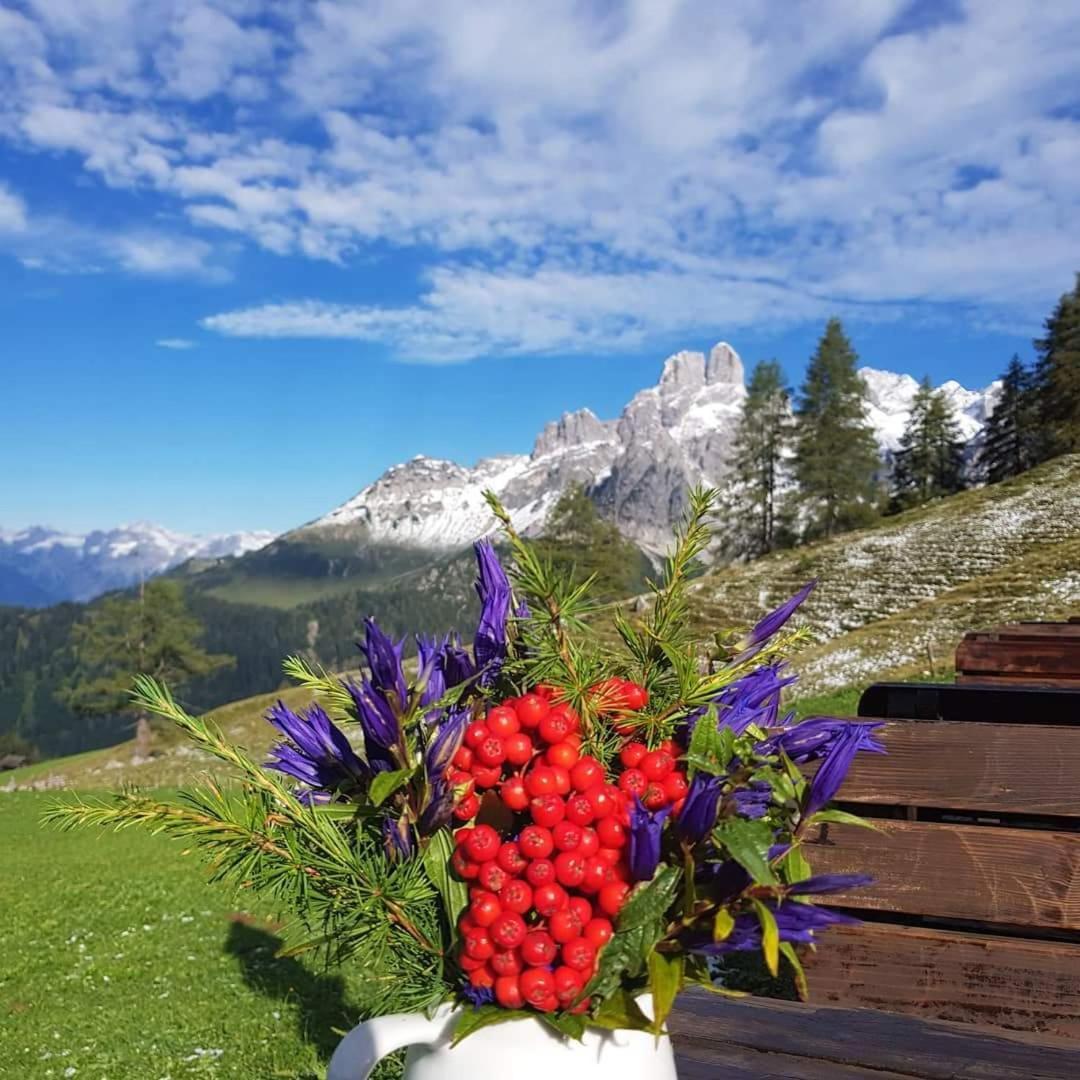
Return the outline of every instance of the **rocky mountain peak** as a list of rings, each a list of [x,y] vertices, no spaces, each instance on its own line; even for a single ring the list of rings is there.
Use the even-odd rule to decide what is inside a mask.
[[[736,351],[727,342],[720,342],[713,346],[709,354],[705,372],[705,382],[710,383],[722,383],[735,384],[742,387],[744,383],[744,369],[741,359]]]
[[[572,448],[582,447],[590,443],[607,441],[612,438],[614,425],[610,422],[601,421],[590,409],[584,408],[576,411],[564,413],[559,420],[548,422],[536,440],[531,455],[534,460],[540,457]]]

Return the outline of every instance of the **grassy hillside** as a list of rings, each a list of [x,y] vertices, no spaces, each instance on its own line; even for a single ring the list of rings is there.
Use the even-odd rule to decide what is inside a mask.
[[[817,694],[886,677],[903,677],[951,667],[955,646],[964,631],[1022,619],[1057,619],[1080,611],[1080,455],[1056,459],[1012,481],[964,493],[878,523],[875,527],[710,573],[693,586],[693,616],[702,629],[745,625],[791,594],[809,578],[817,578],[820,584],[804,607],[805,618],[819,642],[799,656],[799,694]]]

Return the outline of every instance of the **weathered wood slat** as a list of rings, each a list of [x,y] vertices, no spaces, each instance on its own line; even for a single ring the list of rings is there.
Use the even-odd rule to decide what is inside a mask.
[[[731,1044],[718,1044],[713,1040],[703,1043],[681,1038],[676,1041],[676,1063],[679,1080],[920,1080],[915,1074],[880,1070],[871,1066],[844,1065],[834,1062],[760,1051]]]
[[[1032,927],[1080,929],[1080,834],[1006,828],[879,820],[880,832],[849,826],[830,825],[816,831],[805,850],[815,872],[863,872],[875,876],[873,885],[831,898],[837,905]]]
[[[1073,680],[1067,688],[1034,688],[1021,684],[1012,677],[997,685],[981,685],[977,679],[974,684],[876,683],[868,687],[860,698],[858,714],[861,718],[882,718],[936,720],[965,723],[1014,724],[1036,723],[1042,726],[1080,726],[1080,697],[1076,696],[1077,685]]]
[[[996,640],[980,637],[963,639],[956,651],[956,669],[965,673],[984,672],[990,674],[1035,674],[1062,677],[1080,677],[1080,649],[1075,638],[1059,638]]]
[[[1059,1040],[991,1034],[952,1024],[933,1022],[866,1009],[844,1009],[787,1002],[750,999],[735,1001],[693,991],[682,994],[668,1023],[677,1049],[690,1046],[695,1060],[709,1060],[710,1053],[722,1064],[727,1048],[734,1045],[759,1052],[764,1063],[781,1056],[879,1071],[874,1076],[894,1074],[926,1080],[1073,1080],[1080,1075],[1080,1051]],[[723,1080],[724,1073],[719,1066],[711,1075],[716,1080]],[[824,1075],[846,1076],[842,1072]]]
[[[1045,637],[1059,637],[1074,638],[1080,636],[1080,620],[1076,623],[1022,622],[1018,623],[1002,624],[990,632],[994,637],[1005,639],[1028,637],[1034,638]]]
[[[1033,688],[1060,689],[1075,690],[1080,688],[1080,675],[1069,677],[1057,677],[1028,673],[998,674],[968,673],[957,671],[956,682],[962,684],[977,684],[1015,687],[1026,686]]]
[[[824,1004],[874,1008],[932,1019],[977,1023],[1080,1040],[1080,944],[1048,942],[872,923],[856,927],[837,928],[822,936],[821,948],[804,956],[812,1000]]]
[[[1070,816],[1080,817],[1080,726],[1073,729],[1023,724],[1008,725],[901,720],[887,722],[879,734],[889,753],[858,755],[838,797],[847,802]]]

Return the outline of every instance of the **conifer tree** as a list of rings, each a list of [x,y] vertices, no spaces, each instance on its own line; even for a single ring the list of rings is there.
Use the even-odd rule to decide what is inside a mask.
[[[1015,353],[1001,380],[1001,390],[993,412],[988,417],[981,463],[989,482],[997,482],[1022,473],[1034,464],[1038,438],[1038,420],[1034,381],[1031,373]]]
[[[807,517],[806,536],[825,536],[866,523],[876,515],[876,475],[881,467],[875,438],[866,418],[866,388],[856,369],[858,358],[838,318],[829,319],[799,392],[797,411],[796,476]]]
[[[734,441],[729,499],[732,530],[730,545],[737,554],[756,556],[770,552],[785,542],[789,528],[784,515],[784,481],[791,465],[788,460],[793,428],[790,392],[786,386],[781,366],[775,361],[763,361],[756,365],[751,377]]]
[[[581,484],[573,484],[563,492],[547,519],[544,532],[535,543],[541,554],[552,562],[556,569],[568,574],[578,584],[593,576],[592,595],[601,601],[620,599],[642,590],[651,570],[647,557],[632,543],[623,537],[616,525],[601,518]]]
[[[1045,324],[1045,336],[1035,342],[1037,353],[1036,377],[1039,406],[1040,430],[1039,461],[1061,454],[1080,452],[1080,272],[1073,290],[1063,295]]]
[[[895,511],[921,504],[932,498],[957,492],[964,487],[964,464],[962,436],[949,402],[941,392],[934,390],[928,377],[924,377],[914,398],[908,421],[894,460],[892,497],[890,508]]]
[[[206,653],[197,643],[203,627],[186,609],[182,587],[176,582],[156,578],[140,587],[138,594],[109,596],[72,628],[72,646],[78,667],[60,695],[70,709],[85,716],[132,713],[136,720],[136,756],[148,757],[151,735],[147,714],[133,706],[131,692],[136,675],[147,675],[179,687],[193,678],[235,663],[233,656]]]

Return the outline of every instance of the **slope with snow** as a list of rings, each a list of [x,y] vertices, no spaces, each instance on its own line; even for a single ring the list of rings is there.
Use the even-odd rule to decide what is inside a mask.
[[[177,533],[146,521],[107,530],[98,530],[82,535],[36,526],[0,534],[0,603],[36,606],[68,600],[85,601],[111,589],[123,588],[167,570],[191,558],[219,558],[257,550],[274,538],[270,532],[246,532],[200,536]]]

